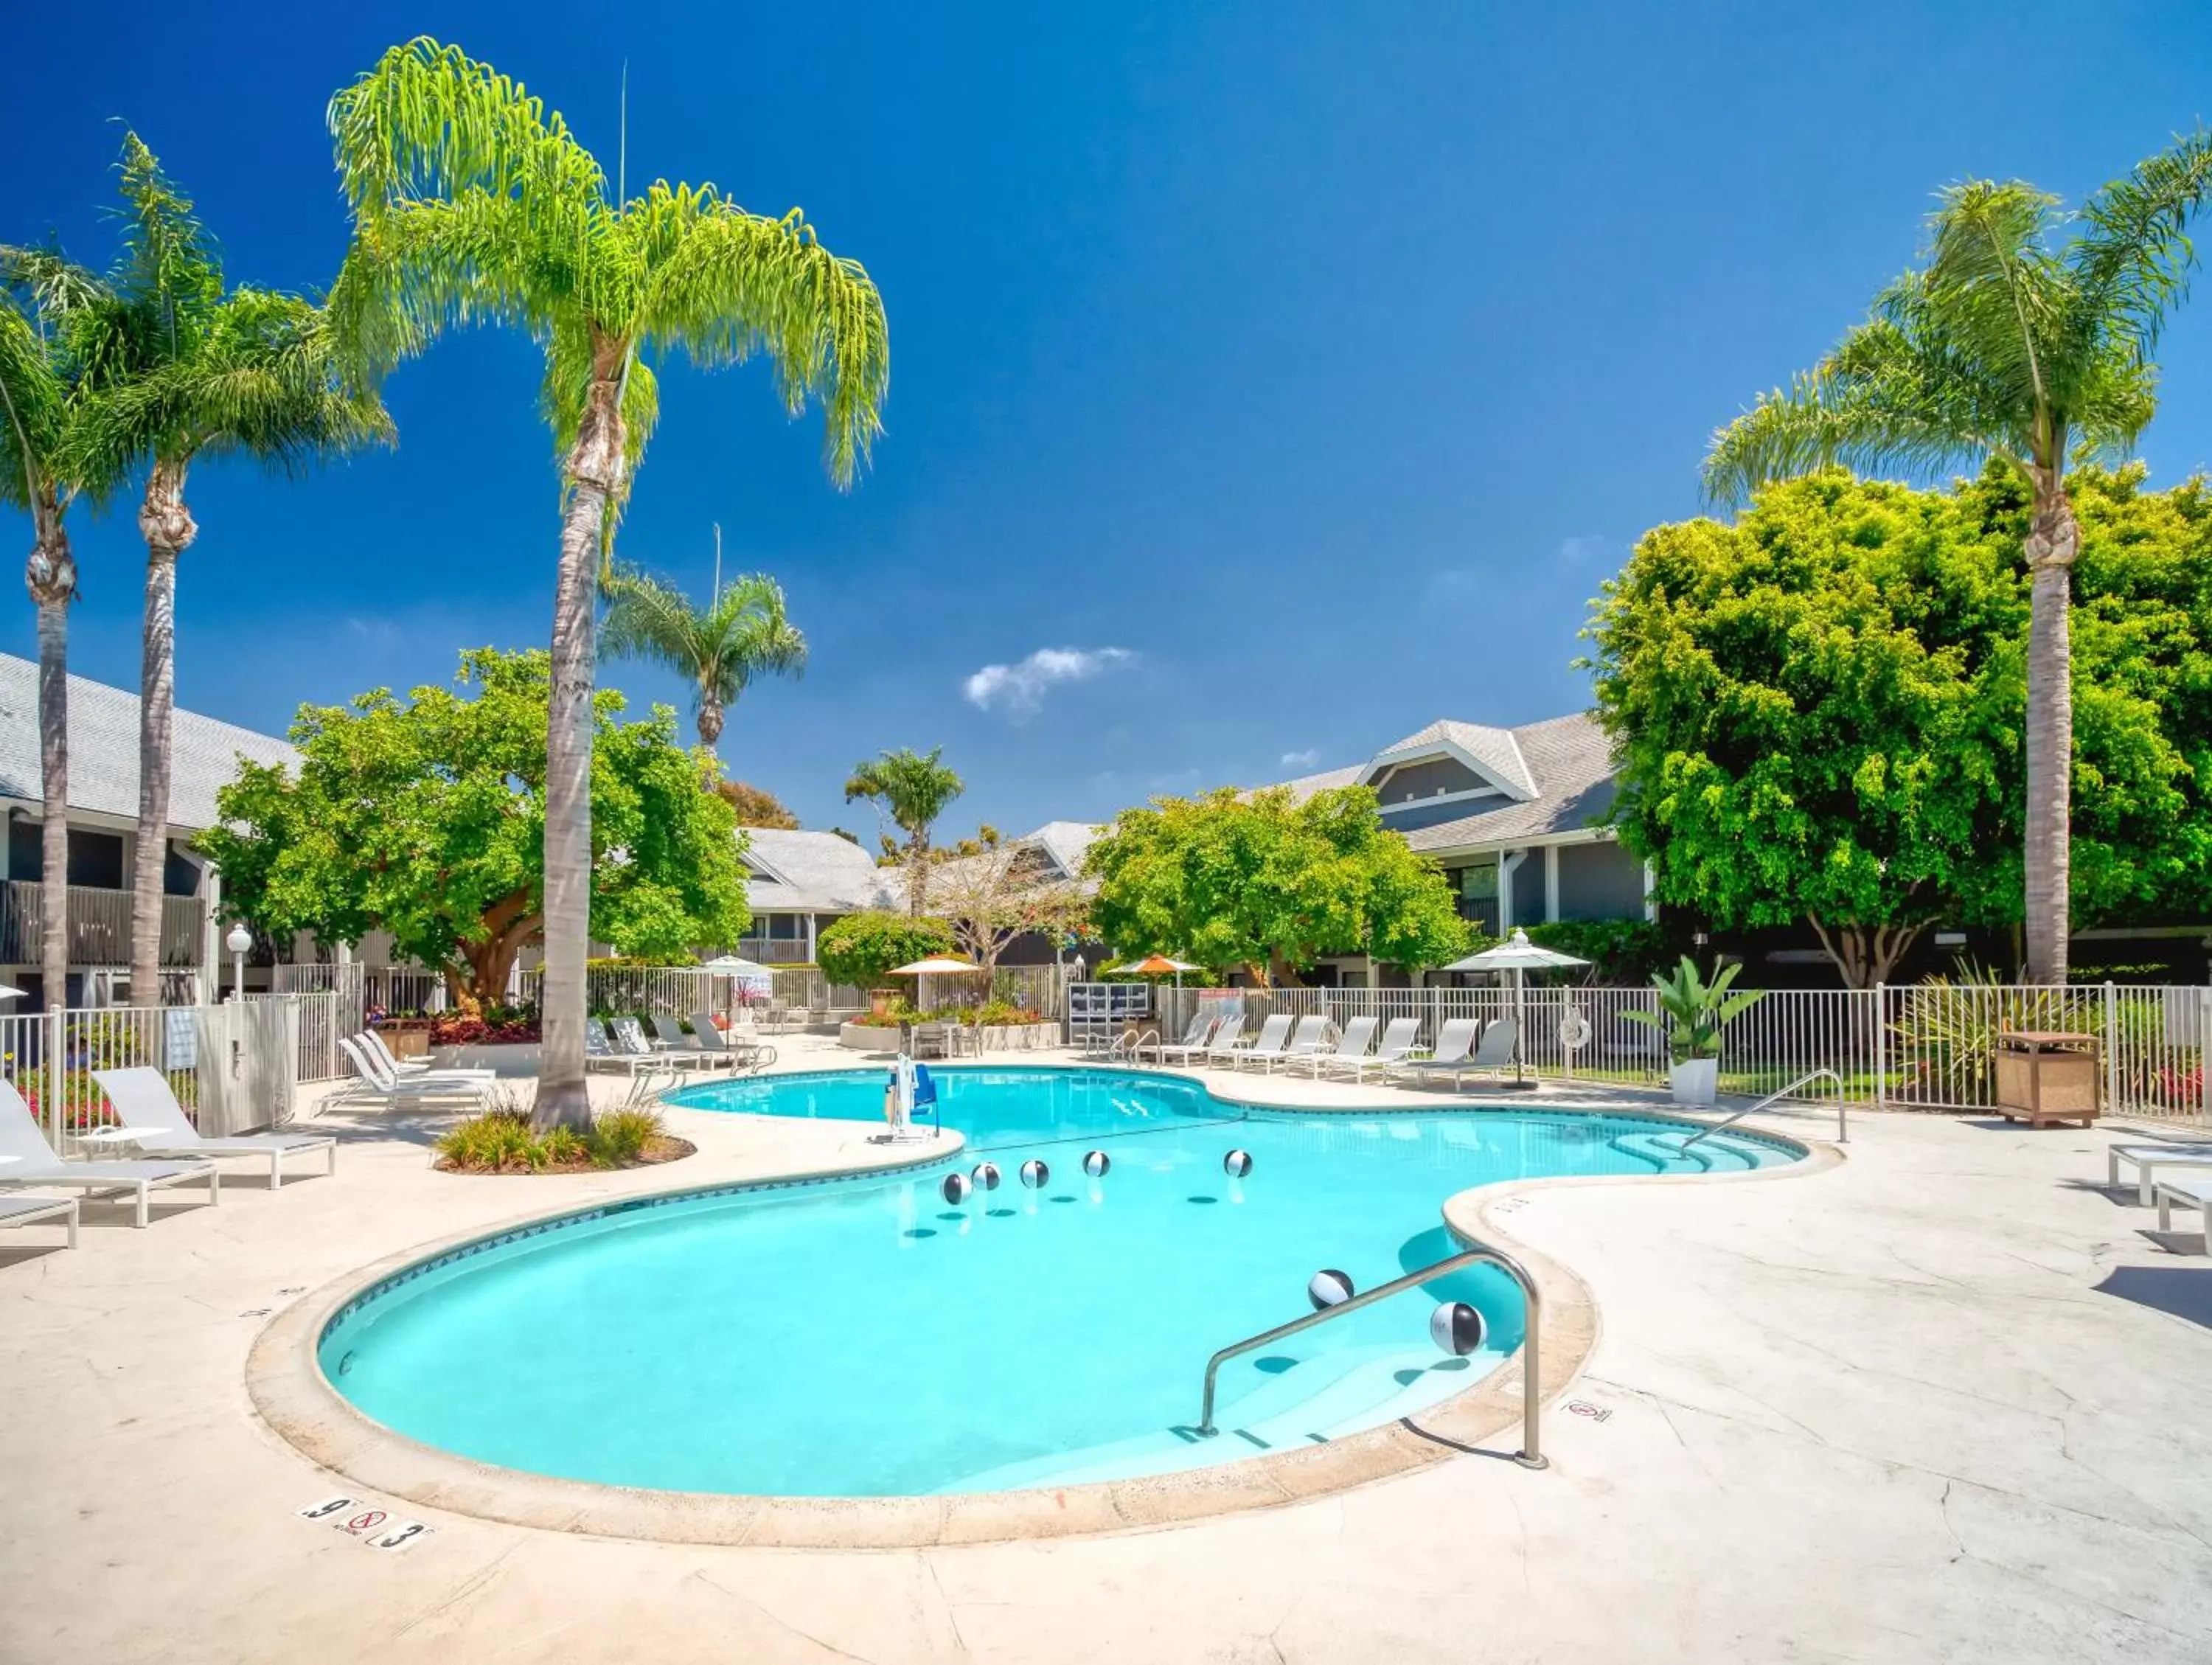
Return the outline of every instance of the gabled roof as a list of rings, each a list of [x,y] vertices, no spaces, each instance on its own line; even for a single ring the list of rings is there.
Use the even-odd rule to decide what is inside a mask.
[[[1591,715],[1580,713],[1506,729],[1441,719],[1384,749],[1367,761],[1280,783],[1301,803],[1321,790],[1370,782],[1401,763],[1451,755],[1498,786],[1501,796],[1469,798],[1466,814],[1407,828],[1401,819],[1408,811],[1428,811],[1432,800],[1383,806],[1383,823],[1400,825],[1413,848],[1427,852],[1512,843],[1582,830],[1601,823],[1613,800],[1615,769],[1607,737]]]
[[[1084,859],[1091,844],[1106,830],[1097,824],[1070,821],[1054,821],[1045,823],[1014,842],[1042,849],[1057,868],[1061,878],[1074,878],[1080,876]]]
[[[139,696],[133,693],[72,675],[68,678],[70,809],[131,820],[137,814]],[[296,750],[279,738],[179,708],[173,714],[169,823],[179,833],[200,831],[216,823],[216,790],[234,778],[240,754],[258,763],[297,765]],[[0,653],[0,796],[39,805],[43,802],[38,713],[38,667],[33,660]]]
[[[1516,799],[1536,797],[1538,791],[1512,730],[1441,719],[1379,752],[1364,767],[1362,780],[1370,782],[1397,765],[1428,757],[1452,756]]]
[[[1463,817],[1407,831],[1406,836],[1413,849],[1432,851],[1515,842],[1581,830],[1601,823],[1615,799],[1616,773],[1609,737],[1587,713],[1518,726],[1510,732],[1525,761],[1534,794],[1525,801],[1476,800],[1484,806]]]
[[[846,912],[904,904],[888,872],[878,868],[866,851],[837,834],[818,831],[755,828],[744,829],[749,842],[744,858],[755,874],[748,882],[747,903],[755,913],[778,911]]]

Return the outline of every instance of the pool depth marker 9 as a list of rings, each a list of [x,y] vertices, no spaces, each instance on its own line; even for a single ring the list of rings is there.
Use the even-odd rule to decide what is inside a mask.
[[[1329,1320],[1423,1285],[1443,1274],[1477,1264],[1494,1265],[1512,1278],[1522,1291],[1526,1314],[1523,1342],[1523,1448],[1512,1459],[1527,1468],[1542,1470],[1549,1466],[1540,1448],[1541,1295],[1533,1278],[1517,1262],[1500,1250],[1478,1245],[1359,1294],[1356,1293],[1285,1323],[1216,1351],[1206,1369],[1199,1434],[1211,1437],[1218,1434],[1213,1419],[1217,1377],[1220,1366],[1230,1359]]]

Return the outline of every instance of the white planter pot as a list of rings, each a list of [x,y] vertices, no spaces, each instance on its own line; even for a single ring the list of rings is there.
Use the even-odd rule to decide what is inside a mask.
[[[1669,1079],[1674,1103],[1683,1108],[1705,1109],[1714,1106],[1717,1094],[1717,1059],[1707,1058],[1674,1063],[1670,1066]]]
[[[435,1068],[492,1068],[501,1079],[532,1078],[538,1073],[542,1051],[538,1043],[509,1043],[455,1045],[433,1048],[429,1060]]]

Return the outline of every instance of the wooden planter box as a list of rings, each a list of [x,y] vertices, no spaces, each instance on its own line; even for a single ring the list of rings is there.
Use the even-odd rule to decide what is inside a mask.
[[[2085,1127],[2098,1118],[2102,1108],[2103,1074],[2098,1038],[2089,1034],[2049,1031],[2007,1031],[2000,1033],[1994,1061],[1996,1106],[2007,1121],[2025,1120],[2033,1127],[2073,1121]]]
[[[422,1058],[428,1055],[432,1020],[424,1018],[386,1019],[376,1026],[378,1034],[398,1058],[404,1060]]]

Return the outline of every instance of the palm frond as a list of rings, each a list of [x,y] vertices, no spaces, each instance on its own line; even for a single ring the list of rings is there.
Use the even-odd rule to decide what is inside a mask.
[[[220,301],[224,288],[220,252],[196,216],[192,204],[166,175],[155,155],[134,131],[126,131],[118,170],[125,202],[123,255],[113,285],[133,298],[163,338],[161,350],[173,355],[185,349],[188,336]]]
[[[1978,366],[1982,377],[2014,391],[2014,401],[2047,409],[2063,396],[2066,365],[2056,347],[2069,310],[2070,273],[2045,247],[2045,237],[2056,221],[2057,199],[2023,183],[1976,180],[1947,189],[1929,222],[1930,238],[1924,275],[1910,289],[1914,317],[1931,344],[1952,346]]]
[[[824,465],[840,486],[850,483],[881,430],[880,410],[889,386],[888,330],[880,296],[862,266],[824,250],[797,210],[778,221],[744,211],[707,187],[670,186],[659,181],[625,213],[624,224],[647,275],[637,320],[637,335],[682,350],[705,369],[740,363],[762,352],[770,358],[786,410],[797,416],[814,397],[825,407]]]
[[[2197,260],[2186,229],[2212,191],[2212,131],[2201,127],[2191,134],[2178,137],[2171,149],[2137,165],[2126,178],[2108,184],[2086,202],[2079,216],[2084,225],[2069,257],[2081,296],[2073,322],[2075,334],[2111,326],[2124,334],[2139,362],[2148,362],[2166,317],[2186,295],[2187,280]]]
[[[407,202],[477,191],[516,200],[535,212],[556,204],[570,210],[580,198],[605,201],[605,179],[594,158],[570,134],[564,121],[520,84],[450,46],[421,37],[388,49],[375,66],[333,96],[326,113],[343,192],[357,219],[372,220]]]

